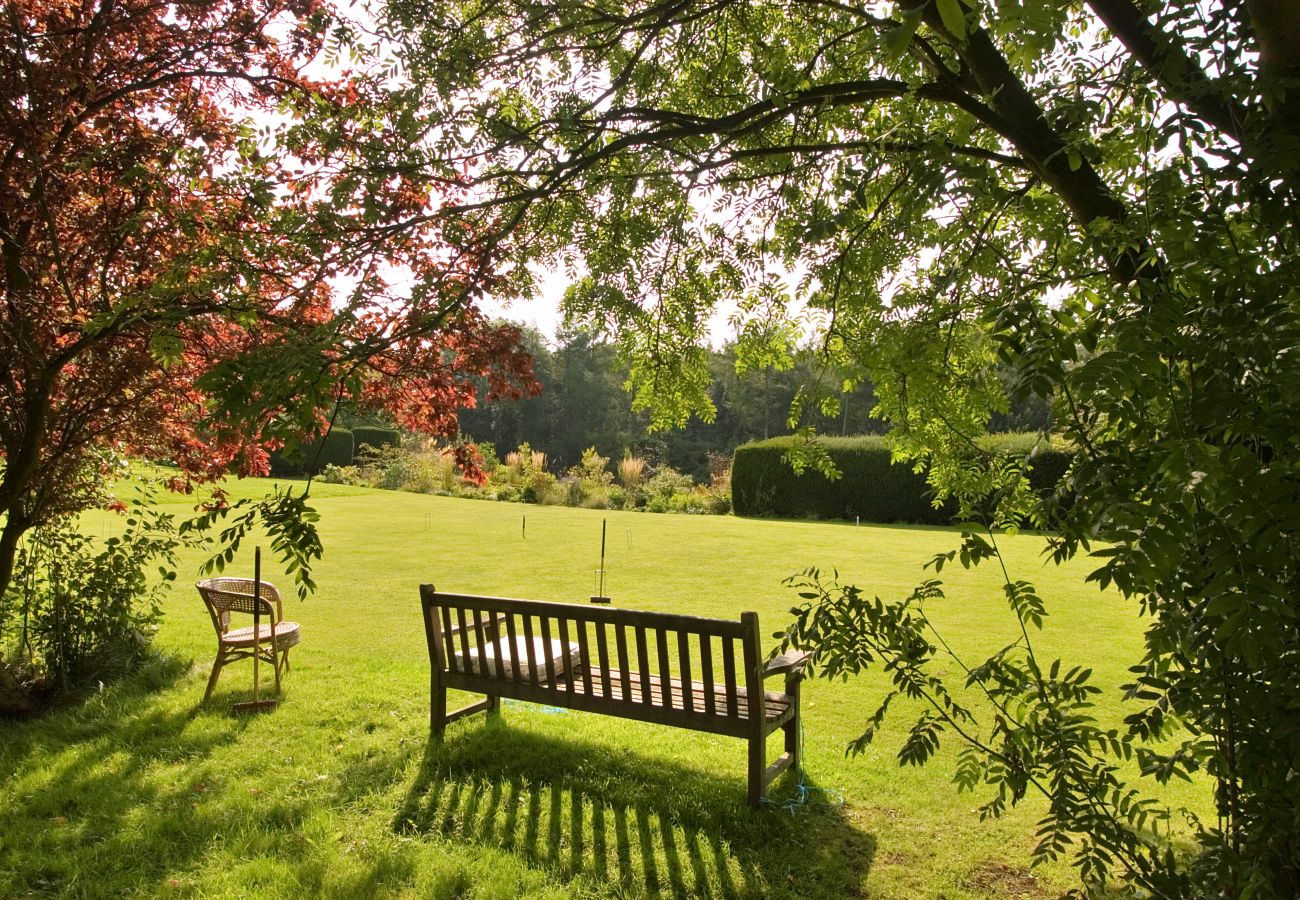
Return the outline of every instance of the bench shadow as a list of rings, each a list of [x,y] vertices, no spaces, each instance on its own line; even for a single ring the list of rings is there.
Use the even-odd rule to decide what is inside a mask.
[[[508,725],[498,716],[452,728],[445,740],[429,739],[421,764],[391,825],[398,833],[452,838],[507,851],[575,888],[617,895],[754,897],[860,897],[876,851],[875,837],[856,829],[838,807],[814,802],[794,809],[771,806],[752,811],[744,802],[744,777],[717,775],[618,748],[578,740],[550,738]],[[736,741],[737,773],[743,768],[744,744]],[[791,785],[778,783],[774,797],[790,797]]]

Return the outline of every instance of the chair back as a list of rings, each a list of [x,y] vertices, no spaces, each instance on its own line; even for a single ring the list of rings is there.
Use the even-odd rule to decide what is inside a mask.
[[[261,582],[257,597],[253,595],[254,579],[231,577],[218,577],[199,581],[196,586],[205,603],[218,634],[224,634],[229,630],[230,613],[235,612],[252,615],[256,611],[267,616],[274,622],[282,618],[280,594],[271,583]]]

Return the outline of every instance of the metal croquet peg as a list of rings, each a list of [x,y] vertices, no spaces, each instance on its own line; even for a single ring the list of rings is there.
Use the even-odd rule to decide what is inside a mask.
[[[589,597],[591,602],[597,604],[611,604],[611,599],[605,592],[606,571],[605,567],[606,545],[606,532],[607,520],[602,519],[602,531],[600,565],[595,574],[596,587],[597,593]]]
[[[264,711],[274,709],[278,704],[278,698],[259,699],[260,634],[261,584],[261,550],[259,546],[255,550],[253,596],[254,594],[253,613],[254,622],[253,627],[253,700],[233,703],[231,709],[237,713]],[[272,619],[272,645],[274,655],[275,641],[275,625]]]

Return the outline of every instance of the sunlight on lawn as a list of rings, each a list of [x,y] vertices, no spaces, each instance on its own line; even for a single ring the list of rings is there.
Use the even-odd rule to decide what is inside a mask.
[[[212,705],[198,706],[216,647],[210,624],[190,581],[200,556],[186,558],[157,641],[168,657],[140,678],[38,722],[7,726],[0,754],[0,895],[81,887],[85,893],[231,894],[273,896],[569,896],[654,893],[820,897],[1053,896],[1073,884],[1068,866],[1026,868],[1039,806],[1035,800],[1001,821],[981,824],[973,811],[985,798],[955,793],[950,745],[926,769],[899,768],[893,756],[909,723],[904,707],[861,758],[843,756],[885,689],[880,676],[808,684],[803,699],[807,783],[842,793],[846,803],[750,813],[744,806],[744,742],[586,714],[508,703],[498,721],[479,716],[452,725],[442,745],[428,741],[428,662],[416,588],[423,581],[449,591],[581,602],[590,592],[606,519],[608,590],[617,606],[731,618],[756,609],[769,647],[797,597],[780,582],[806,566],[838,567],[842,577],[889,598],[909,590],[923,575],[920,563],[957,542],[953,530],[585,511],[322,486],[315,490],[327,554],[318,569],[319,594],[305,602],[286,598],[286,614],[304,629],[279,710],[256,718],[233,718],[227,705],[251,694],[251,669],[245,662],[223,671]],[[1140,653],[1140,624],[1121,598],[1082,584],[1088,566],[1044,567],[1039,537],[1023,536],[1005,541],[1014,576],[1037,581],[1053,615],[1038,640],[1041,654],[1096,666],[1096,683],[1113,688]],[[1011,638],[1015,628],[993,571],[945,571],[950,597],[932,612],[960,654],[987,653]],[[1175,786],[1164,797],[1208,810],[1203,787]],[[227,573],[251,574],[251,546]],[[109,535],[121,522],[103,514],[92,526]],[[1105,705],[1098,716],[1118,722],[1121,709]],[[268,559],[269,580],[290,586]]]

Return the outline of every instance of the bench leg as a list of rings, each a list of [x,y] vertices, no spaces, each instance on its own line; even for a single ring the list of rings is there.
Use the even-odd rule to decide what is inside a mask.
[[[785,734],[785,750],[791,761],[791,768],[797,779],[801,768],[799,732],[800,728],[800,712],[799,689],[801,678],[788,678],[786,684],[786,691],[791,700],[793,715],[790,721],[783,726]]]
[[[447,721],[446,696],[446,688],[440,684],[436,683],[431,686],[431,704],[430,715],[431,733],[439,739],[443,736]]]
[[[748,783],[747,802],[753,808],[758,808],[764,795],[764,781],[766,766],[766,742],[763,735],[751,735],[748,741]]]

